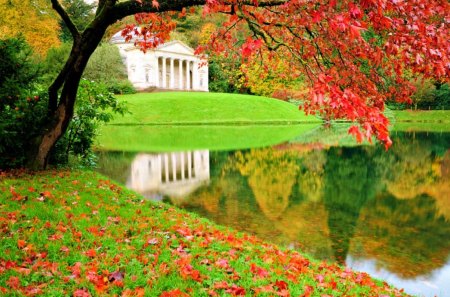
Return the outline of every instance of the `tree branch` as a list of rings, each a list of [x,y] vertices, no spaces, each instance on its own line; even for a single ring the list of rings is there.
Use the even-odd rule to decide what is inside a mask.
[[[159,7],[153,5],[152,1],[143,1],[140,3],[135,0],[129,0],[117,3],[113,9],[113,14],[115,19],[119,20],[127,16],[136,14],[137,13],[153,13],[169,11],[180,11],[184,8],[188,7],[205,5],[208,2],[205,0],[180,0],[176,1],[172,0],[162,0],[158,1]],[[245,0],[239,4],[244,5],[258,7],[262,7],[279,6],[285,4],[288,0],[265,0],[261,1],[256,4],[250,0]],[[235,3],[224,1],[223,5],[235,5]]]
[[[72,35],[74,40],[77,40],[80,36],[80,34],[78,30],[75,25],[70,18],[70,17],[61,5],[58,0],[51,0],[52,6],[55,11],[59,14],[64,22],[67,26]]]

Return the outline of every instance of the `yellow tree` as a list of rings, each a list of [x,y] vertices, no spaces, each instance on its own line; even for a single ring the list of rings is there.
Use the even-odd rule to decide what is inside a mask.
[[[297,97],[301,96],[301,92],[306,94],[307,92],[300,73],[287,58],[288,55],[283,54],[283,50],[277,53],[265,50],[261,52],[259,60],[254,60],[241,66],[241,70],[245,75],[245,84],[254,94],[271,97],[275,91],[288,91],[293,94],[296,92],[299,93]]]
[[[55,14],[47,1],[39,0],[27,0],[23,1],[15,0],[0,0],[0,39],[12,37],[22,34],[27,42],[33,48],[35,52],[43,56],[47,53],[48,49],[60,45],[59,34],[60,28]]]

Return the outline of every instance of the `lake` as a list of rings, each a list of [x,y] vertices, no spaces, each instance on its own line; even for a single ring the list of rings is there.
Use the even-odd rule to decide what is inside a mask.
[[[370,274],[410,293],[421,296],[450,296],[450,133],[404,132],[392,132],[393,145],[387,152],[381,145],[356,145],[350,141],[338,142],[329,131],[322,138],[315,133],[273,146],[240,150],[216,151],[206,149],[171,152],[100,152],[98,171],[151,199],[160,200],[194,212],[219,224],[232,227],[289,248],[303,250],[318,259],[336,262]]]

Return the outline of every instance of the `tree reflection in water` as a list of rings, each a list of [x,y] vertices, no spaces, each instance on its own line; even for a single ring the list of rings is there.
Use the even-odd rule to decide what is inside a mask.
[[[317,150],[317,145],[298,144],[233,152],[210,152],[210,185],[200,187],[193,193],[175,203],[224,225],[255,234],[270,241],[287,246],[300,248],[318,258],[336,261],[344,265],[346,258],[351,258],[351,263],[373,261],[378,268],[386,269],[401,278],[413,279],[419,276],[426,277],[439,268],[449,264],[450,246],[450,134],[419,134],[411,135],[400,133],[394,139],[394,145],[387,153],[380,146],[330,147]]]
[[[319,258],[333,260],[343,265],[348,255],[355,259],[375,259],[378,267],[386,269],[403,278],[412,278],[429,273],[445,265],[450,253],[450,224],[449,220],[450,188],[450,177],[448,172],[450,135],[427,135],[416,134],[414,139],[402,133],[396,137],[394,146],[388,153],[378,146],[331,147],[322,150],[310,149],[298,145],[290,147],[241,151],[229,155],[228,160],[216,165],[221,166],[220,175],[213,176],[210,186],[191,195],[182,206],[198,212],[205,192],[221,196],[214,199],[222,201],[219,207],[215,207],[214,211],[200,210],[202,214],[220,223],[253,233],[277,243],[301,248]]]

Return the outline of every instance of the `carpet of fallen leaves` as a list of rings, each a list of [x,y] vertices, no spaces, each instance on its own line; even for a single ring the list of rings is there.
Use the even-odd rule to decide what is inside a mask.
[[[164,204],[150,202],[95,173],[88,171],[58,171],[54,170],[30,174],[25,172],[0,173],[0,295],[27,296],[41,295],[50,296],[232,296],[406,296],[402,291],[390,287],[385,283],[372,279],[369,275],[352,271],[333,264],[318,262],[296,251],[283,249],[255,238],[214,224],[197,216]]]

